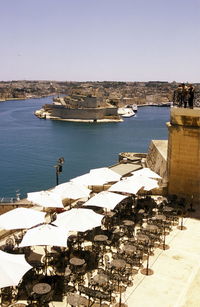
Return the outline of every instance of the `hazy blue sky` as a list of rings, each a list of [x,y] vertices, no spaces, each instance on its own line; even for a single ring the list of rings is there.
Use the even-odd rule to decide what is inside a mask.
[[[200,82],[200,0],[0,0],[0,80],[16,80],[20,79],[33,80],[75,80],[79,81],[98,80],[144,81],[153,80]]]

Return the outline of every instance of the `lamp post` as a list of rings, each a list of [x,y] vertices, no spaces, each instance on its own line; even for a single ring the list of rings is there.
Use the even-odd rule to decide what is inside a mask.
[[[60,184],[59,183],[59,176],[61,172],[62,174],[62,168],[65,161],[63,157],[62,157],[57,160],[57,164],[55,165],[56,173],[56,185]]]

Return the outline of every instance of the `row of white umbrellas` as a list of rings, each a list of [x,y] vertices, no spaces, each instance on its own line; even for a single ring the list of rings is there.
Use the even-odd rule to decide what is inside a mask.
[[[39,212],[33,209],[21,208],[16,208],[0,216],[0,227],[6,229],[18,229],[29,228],[33,226],[33,224],[39,225],[27,230],[27,231],[18,247],[33,246],[56,246],[67,247],[67,239],[69,235],[69,230],[82,231],[101,225],[102,215],[97,214],[91,210],[87,209],[72,209],[59,214],[55,224],[44,224],[44,212]],[[0,252],[0,288],[17,285],[25,273],[32,268],[27,262],[24,255],[14,255],[1,251]]]
[[[66,238],[67,234],[66,230],[77,231],[83,231],[101,225],[102,216],[93,212],[92,210],[86,209],[73,209],[64,212],[57,215],[57,219],[54,223],[57,227],[49,225],[47,229],[53,234],[55,231],[55,236],[47,236],[45,233],[45,225],[40,225],[45,223],[45,212],[41,212],[33,209],[22,208],[18,208],[5,213],[0,216],[0,228],[5,229],[28,229],[37,225],[39,226],[29,230],[24,237],[21,246],[33,245],[28,236],[31,233],[36,231],[42,229],[44,233],[44,239],[41,235],[37,237],[41,241],[34,245],[44,245],[46,241],[47,245],[51,238],[61,237],[61,232],[63,235],[63,229],[59,228],[64,228],[65,233],[63,242],[61,239],[56,242],[61,246],[66,246]],[[108,191],[103,191],[97,194],[85,202],[83,206],[96,206],[105,208],[111,210],[127,196],[112,192],[122,192],[136,194],[141,187],[148,189],[151,189],[158,186],[156,181],[143,175],[147,173],[147,169],[143,169],[140,171],[136,172],[131,176],[123,180],[121,180],[111,186]],[[71,184],[71,181],[60,185],[53,189],[57,191],[56,193],[63,195]],[[88,196],[89,196],[90,190],[83,186],[78,186],[78,190]],[[159,179],[158,175],[149,170],[148,175]],[[77,187],[73,187],[72,193],[75,195],[75,190]],[[52,202],[50,206],[54,206]],[[29,240],[25,240],[27,236]],[[52,245],[56,245],[55,241]],[[98,168],[96,172],[99,172]],[[102,169],[100,169],[101,174]],[[36,201],[38,200],[36,196]]]
[[[98,168],[90,170],[90,172],[72,179],[70,181],[75,183],[84,185],[85,186],[102,185],[111,182],[115,182],[120,180],[122,176],[117,173],[106,167],[101,167],[103,168]]]
[[[33,203],[40,206],[45,207],[52,207],[63,208],[63,199],[72,199],[74,200],[82,198],[88,198],[91,192],[88,186],[97,185],[102,185],[109,182],[115,182],[120,180],[121,176],[115,172],[106,167],[101,168],[97,168],[92,170],[88,173],[70,180],[69,182],[64,183],[57,186],[53,189],[46,191],[32,192],[27,194],[27,199]]]
[[[59,185],[50,191],[44,191],[28,193],[28,200],[43,207],[54,207],[63,208],[62,200],[66,198],[75,199],[84,198],[89,198],[91,191],[88,187],[89,185],[102,184],[118,181],[110,187],[108,191],[104,191],[97,194],[85,202],[84,206],[94,206],[103,207],[111,210],[127,196],[112,192],[123,192],[131,194],[136,194],[142,188],[149,190],[158,186],[157,181],[151,178],[161,178],[156,174],[144,169],[136,172],[131,176],[125,179],[121,180],[121,176],[107,168],[93,169],[87,174],[73,179],[69,182]],[[41,212],[33,209],[21,208],[16,208],[0,216],[0,228],[7,229],[28,229],[19,246],[52,245],[62,246],[66,247],[69,230],[80,231],[85,231],[94,227],[100,226],[103,216],[85,208],[78,209],[74,209],[58,214],[54,225],[50,224],[45,224],[45,212]],[[17,285],[21,278],[31,267],[26,261],[23,255],[11,255],[1,251],[0,254],[0,267],[1,271],[0,278],[0,288],[12,285]],[[6,261],[13,263],[9,268],[12,268],[10,272],[8,265],[4,266]]]
[[[109,191],[116,192],[123,192],[128,193],[135,194],[142,188],[148,191],[154,188],[158,187],[158,183],[156,179],[162,178],[148,168],[144,168],[138,171],[132,172],[132,176],[125,178],[127,179],[120,180],[122,176],[108,168],[104,167],[90,170],[90,172],[72,179],[68,182],[58,185],[54,189],[47,191],[32,192],[27,194],[27,199],[33,203],[40,206],[45,207],[52,207],[63,208],[63,199],[71,199],[76,200],[82,198],[89,198],[91,191],[88,187],[94,185],[102,185],[107,183],[116,182],[109,189]]]
[[[73,199],[75,200],[81,198],[88,198],[91,192],[91,190],[84,186],[71,182],[67,182],[57,186],[53,189],[49,191],[45,191],[33,192],[27,194],[27,199],[33,203],[40,206],[45,207],[63,208],[63,204],[62,200],[67,199]]]

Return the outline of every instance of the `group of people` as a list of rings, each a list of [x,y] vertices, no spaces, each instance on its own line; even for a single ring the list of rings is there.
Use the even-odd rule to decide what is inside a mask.
[[[174,92],[173,99],[173,101],[174,105],[178,105],[178,107],[182,107],[186,108],[188,107],[192,109],[193,108],[194,100],[194,86],[190,84],[191,85],[186,86],[185,83],[181,83]]]

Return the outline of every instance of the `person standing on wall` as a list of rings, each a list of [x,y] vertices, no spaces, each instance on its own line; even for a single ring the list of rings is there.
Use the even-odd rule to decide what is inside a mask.
[[[189,108],[193,109],[194,97],[194,88],[190,83],[188,90],[188,102]]]
[[[182,100],[181,105],[185,105],[184,106],[185,109],[187,107],[188,99],[188,89],[186,85],[184,84],[186,83],[182,83]]]
[[[173,102],[174,106],[178,105],[178,107],[181,107],[182,105],[182,86],[180,83],[179,85],[175,90],[173,96]]]

